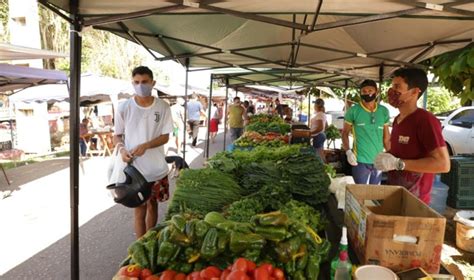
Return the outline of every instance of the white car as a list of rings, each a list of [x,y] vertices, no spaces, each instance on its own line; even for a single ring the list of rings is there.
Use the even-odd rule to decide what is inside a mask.
[[[450,155],[467,154],[474,154],[474,106],[465,106],[450,112],[438,114],[437,117],[441,121],[442,129],[442,133],[447,145]]]

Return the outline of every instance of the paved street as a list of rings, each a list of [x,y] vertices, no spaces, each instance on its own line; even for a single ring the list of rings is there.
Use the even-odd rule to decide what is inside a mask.
[[[0,200],[0,219],[2,224],[0,232],[0,279],[10,280],[25,279],[70,279],[70,235],[69,163],[68,159],[56,159],[8,170],[6,171],[13,186],[7,186],[2,174],[0,174],[0,191],[13,190],[9,197]],[[80,273],[81,279],[94,280],[111,279],[118,269],[118,265],[125,256],[127,247],[135,238],[133,232],[133,210],[115,204],[110,194],[105,188],[107,183],[105,176],[109,158],[96,157],[84,160],[80,176],[79,218],[80,222]],[[194,168],[202,168],[204,160],[203,156],[204,142],[199,140],[197,148],[187,145],[186,161]],[[211,155],[223,149],[223,133],[219,133],[216,144],[211,144]],[[164,215],[167,206],[165,202],[160,207],[160,219]],[[204,139],[205,129],[201,129],[200,139]],[[174,191],[175,180],[171,180],[170,183]],[[170,148],[170,155],[174,149]]]

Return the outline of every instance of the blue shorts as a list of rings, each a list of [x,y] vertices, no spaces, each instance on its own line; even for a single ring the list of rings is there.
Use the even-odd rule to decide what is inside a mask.
[[[372,184],[377,185],[381,184],[382,172],[376,169],[373,164],[369,164],[358,162],[358,166],[352,166],[352,175],[356,184]]]
[[[313,143],[312,144],[315,149],[319,149],[324,147],[324,143],[326,139],[326,136],[324,132],[322,132],[316,135],[317,136],[312,137],[313,141]]]

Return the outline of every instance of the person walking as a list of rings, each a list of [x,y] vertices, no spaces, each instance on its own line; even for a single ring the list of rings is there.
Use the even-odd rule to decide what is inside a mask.
[[[230,105],[228,109],[228,121],[230,132],[231,142],[233,142],[237,139],[243,134],[244,120],[245,109],[243,107],[240,102],[240,98],[239,97],[235,97],[233,101],[233,104]]]
[[[319,98],[315,101],[314,106],[315,114],[313,118],[311,118],[310,123],[310,131],[312,140],[312,144],[315,149],[317,154],[323,162],[325,162],[324,147],[324,143],[326,139],[325,131],[327,124],[325,109],[324,104],[325,106],[324,99]]]
[[[175,104],[171,106],[171,110],[173,122],[173,135],[175,138],[175,143],[177,151],[177,155],[178,154],[180,153],[181,145],[182,141],[180,141],[180,138],[183,132],[185,124],[184,117],[184,99],[180,97],[178,97]]]
[[[138,66],[132,72],[132,82],[136,93],[133,97],[120,104],[115,114],[115,130],[113,140],[124,162],[131,163],[144,177],[146,181],[153,184],[151,197],[143,204],[134,209],[134,226],[137,239],[143,235],[146,231],[155,226],[158,218],[158,206],[157,200],[162,201],[167,199],[168,182],[167,178],[168,168],[165,158],[163,145],[169,141],[169,135],[173,130],[171,111],[167,103],[151,95],[155,83],[152,72],[147,66]]]
[[[218,127],[220,120],[221,116],[220,115],[219,108],[218,108],[216,103],[215,102],[211,108],[211,117],[209,130],[210,134],[211,143],[214,143],[218,131]]]
[[[203,109],[201,102],[200,102],[197,94],[193,94],[187,104],[187,111],[188,119],[187,121],[189,129],[189,135],[192,140],[192,146],[196,146],[199,132],[200,122],[200,117],[202,116],[206,119],[206,115]]]
[[[347,160],[352,167],[352,175],[356,184],[375,184],[377,185],[381,183],[382,172],[374,167],[374,160],[378,153],[390,149],[389,116],[389,112],[387,108],[377,102],[378,91],[376,82],[372,80],[364,80],[360,86],[360,94],[361,102],[350,107],[347,111],[344,118],[345,120],[342,135],[342,140],[343,148],[346,152]],[[352,131],[353,137],[353,145],[352,150],[349,146],[349,136]]]
[[[388,172],[388,184],[403,186],[428,205],[431,199],[431,192],[435,174],[448,172],[450,168],[450,160],[445,140],[442,135],[441,125],[439,121],[432,113],[417,107],[417,102],[427,88],[428,82],[427,75],[423,70],[415,68],[399,68],[394,73],[391,87],[388,92],[389,104],[399,109],[399,115],[395,118],[390,139],[390,148],[388,152],[380,153],[375,157],[375,167],[380,170]]]

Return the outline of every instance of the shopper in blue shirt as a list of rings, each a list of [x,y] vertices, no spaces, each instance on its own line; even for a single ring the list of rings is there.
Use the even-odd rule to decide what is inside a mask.
[[[191,98],[187,103],[187,109],[188,121],[187,119],[188,126],[188,130],[190,138],[192,138],[192,146],[196,146],[200,123],[200,117],[201,115],[205,117],[207,117],[206,116],[201,103],[198,98],[197,94],[193,94]]]

